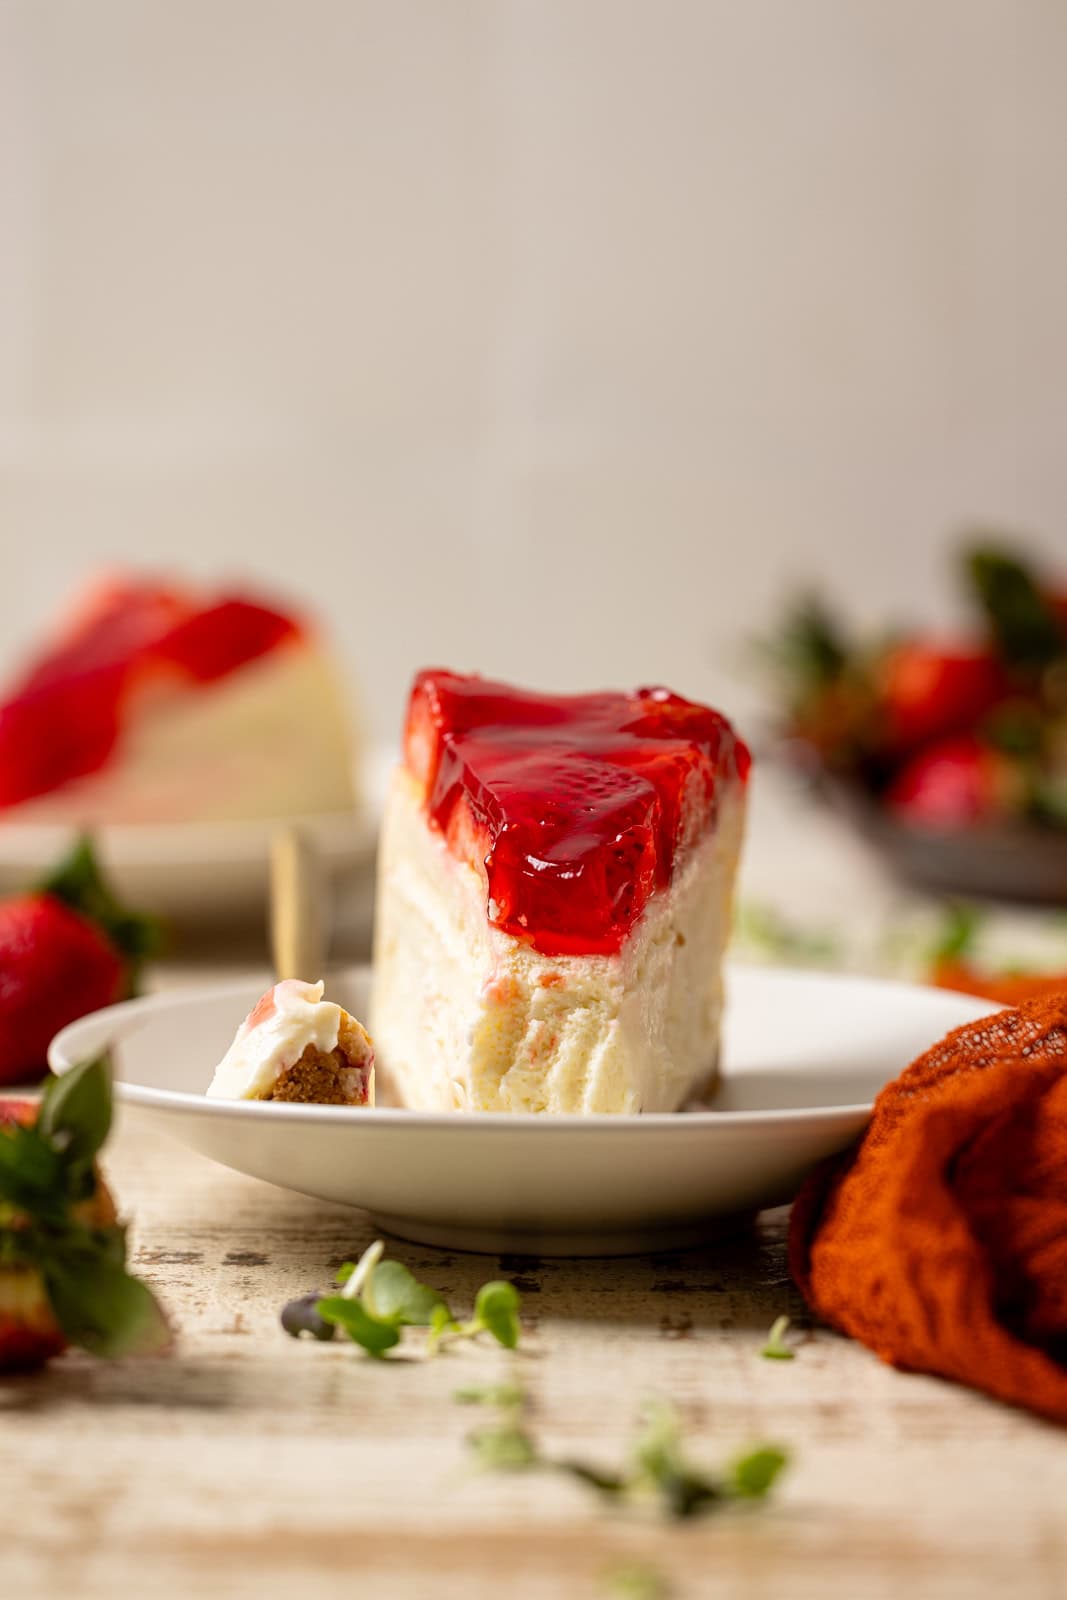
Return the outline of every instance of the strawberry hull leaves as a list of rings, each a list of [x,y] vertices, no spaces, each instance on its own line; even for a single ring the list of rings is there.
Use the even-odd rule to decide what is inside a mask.
[[[72,1206],[92,1196],[96,1184],[94,1161],[111,1128],[112,1108],[109,1065],[105,1056],[81,1063],[63,1076],[50,1078],[43,1088],[34,1122],[0,1123],[0,1200],[28,1213],[30,1223],[65,1225]]]
[[[49,1078],[42,1091],[36,1131],[45,1142],[61,1152],[65,1168],[70,1175],[76,1174],[79,1166],[89,1169],[107,1139],[112,1124],[112,1101],[107,1061],[101,1056],[66,1074]]]
[[[0,1224],[4,1223],[4,1207],[33,1213],[38,1219],[62,1222],[68,1210],[67,1175],[58,1152],[44,1142],[33,1128],[13,1124],[0,1130]]]
[[[1010,666],[1023,673],[1038,671],[1064,654],[1067,643],[1051,597],[1043,593],[1033,573],[1017,558],[998,547],[983,543],[967,552],[965,566],[971,587],[985,614],[1001,655]]]
[[[98,927],[127,964],[126,997],[137,994],[143,962],[158,953],[163,943],[162,926],[157,919],[126,910],[117,899],[100,869],[90,836],[81,834],[69,853],[39,886],[39,891],[60,901]]]
[[[115,1222],[112,1202],[93,1165],[111,1125],[111,1083],[107,1059],[102,1057],[82,1063],[45,1086],[35,1122],[0,1120],[0,1274],[31,1271],[65,1340],[103,1356],[160,1350],[171,1337],[165,1319],[150,1289],[127,1273],[125,1230]],[[13,1329],[7,1343],[0,1337],[0,1368],[15,1349]],[[41,1343],[41,1360],[57,1352]]]
[[[102,1237],[60,1251],[41,1268],[49,1301],[60,1325],[70,1342],[99,1357],[115,1358],[134,1353],[151,1353],[165,1349],[171,1336],[157,1302],[148,1287],[125,1270],[125,1243],[121,1230],[115,1228]]]

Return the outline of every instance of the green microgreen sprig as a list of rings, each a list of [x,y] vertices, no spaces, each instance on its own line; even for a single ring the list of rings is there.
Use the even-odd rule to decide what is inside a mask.
[[[647,1405],[636,1437],[621,1468],[612,1470],[575,1459],[550,1457],[542,1451],[525,1420],[526,1396],[515,1384],[460,1391],[455,1398],[494,1405],[499,1415],[493,1423],[472,1432],[467,1443],[481,1468],[500,1471],[547,1470],[563,1472],[609,1499],[653,1498],[665,1516],[685,1520],[731,1502],[763,1499],[770,1491],[789,1460],[785,1452],[775,1445],[763,1445],[742,1455],[714,1474],[691,1463],[683,1447],[680,1423],[674,1408],[663,1401]]]
[[[400,1344],[404,1327],[428,1328],[424,1354],[431,1357],[446,1343],[488,1334],[506,1348],[515,1349],[520,1339],[520,1295],[513,1285],[504,1281],[487,1282],[479,1289],[471,1319],[458,1322],[441,1292],[421,1282],[400,1262],[384,1259],[384,1244],[375,1240],[356,1263],[345,1262],[336,1275],[337,1292],[325,1295],[309,1295],[288,1303],[281,1313],[282,1326],[295,1338],[304,1334],[327,1341],[338,1328],[374,1358],[383,1358]]]
[[[453,1398],[457,1403],[469,1405],[486,1405],[506,1410],[514,1408],[521,1410],[525,1400],[525,1391],[519,1382],[505,1382],[497,1384],[473,1385],[461,1387],[453,1392]]]
[[[673,1592],[669,1579],[657,1569],[645,1563],[630,1562],[608,1569],[604,1575],[605,1590],[617,1600],[668,1600]]]
[[[434,1308],[430,1321],[429,1349],[433,1352],[446,1342],[476,1337],[485,1331],[507,1349],[516,1349],[521,1335],[519,1313],[522,1299],[512,1283],[504,1280],[493,1280],[481,1286],[477,1294],[473,1317],[463,1322],[456,1321],[443,1303]]]
[[[733,935],[738,947],[766,960],[798,963],[802,965],[833,964],[841,960],[843,952],[840,937],[828,928],[803,925],[790,919],[769,903],[748,901],[738,905],[735,913]]]
[[[785,1342],[785,1336],[791,1324],[791,1320],[786,1314],[777,1318],[772,1325],[766,1342],[759,1353],[766,1359],[789,1361],[795,1359],[795,1350]]]

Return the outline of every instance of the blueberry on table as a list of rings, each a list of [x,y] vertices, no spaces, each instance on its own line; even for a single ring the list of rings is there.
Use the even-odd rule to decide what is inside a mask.
[[[317,1340],[325,1342],[334,1339],[335,1325],[325,1320],[318,1312],[317,1305],[322,1297],[320,1292],[314,1292],[287,1302],[280,1315],[281,1325],[288,1334],[297,1339],[306,1333]]]

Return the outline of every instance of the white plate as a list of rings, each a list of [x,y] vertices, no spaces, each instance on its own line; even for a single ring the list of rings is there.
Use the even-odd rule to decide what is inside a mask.
[[[131,906],[186,923],[222,917],[237,919],[262,911],[267,899],[270,841],[281,821],[301,827],[317,848],[325,870],[330,875],[372,863],[376,843],[377,818],[373,811],[351,810],[275,820],[107,825],[93,829],[98,853],[120,897]],[[45,876],[68,850],[76,830],[67,824],[0,824],[0,894],[15,891]]]
[[[117,1094],[125,1104],[196,1150],[233,1169],[324,1200],[365,1208],[383,1229],[420,1242],[483,1251],[508,1249],[555,1254],[615,1254],[692,1242],[708,1236],[711,1223],[789,1200],[815,1162],[841,1149],[864,1128],[876,1090],[947,1030],[996,1008],[959,994],[870,979],[735,966],[730,971],[722,1085],[709,1111],[627,1117],[546,1117],[500,1114],[443,1114],[207,1100],[203,1092],[237,1025],[262,991],[256,984],[228,983],[128,1002],[73,1023],[54,1040],[49,1057],[57,1073],[110,1044],[114,1052]],[[359,1016],[368,1014],[370,969],[355,967],[329,980],[329,995]]]

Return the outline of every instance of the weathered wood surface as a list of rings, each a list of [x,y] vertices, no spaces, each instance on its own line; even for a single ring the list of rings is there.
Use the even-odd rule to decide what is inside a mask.
[[[0,1476],[5,1487],[0,1592],[5,1600],[88,1600],[107,1596],[225,1596],[240,1600],[364,1594],[379,1600],[509,1595],[514,1600],[611,1597],[611,1569],[638,1560],[670,1578],[672,1595],[807,1600],[967,1600],[1009,1593],[1018,1600],[1059,1600],[1067,1591],[1067,1441],[1060,1432],[945,1384],[888,1370],[860,1347],[808,1326],[785,1273],[782,1213],[765,1218],[753,1236],[703,1251],[625,1261],[571,1263],[473,1257],[395,1243],[392,1252],[464,1308],[484,1278],[506,1272],[523,1288],[526,1334],[521,1370],[533,1397],[532,1423],[553,1451],[617,1461],[643,1394],[670,1396],[682,1407],[696,1454],[712,1462],[757,1439],[788,1444],[795,1463],[772,1504],[683,1526],[608,1510],[564,1478],[472,1475],[463,1438],[479,1418],[452,1398],[456,1386],[505,1376],[510,1361],[497,1347],[468,1347],[433,1362],[369,1363],[353,1346],[294,1343],[277,1327],[282,1301],[319,1283],[371,1238],[368,1219],[225,1172],[128,1124],[116,1137],[108,1165],[123,1208],[136,1217],[133,1258],[164,1299],[180,1332],[172,1358],[104,1365],[71,1355],[44,1374],[0,1382]],[[804,1329],[795,1362],[771,1363],[757,1354],[772,1319],[786,1310]]]

